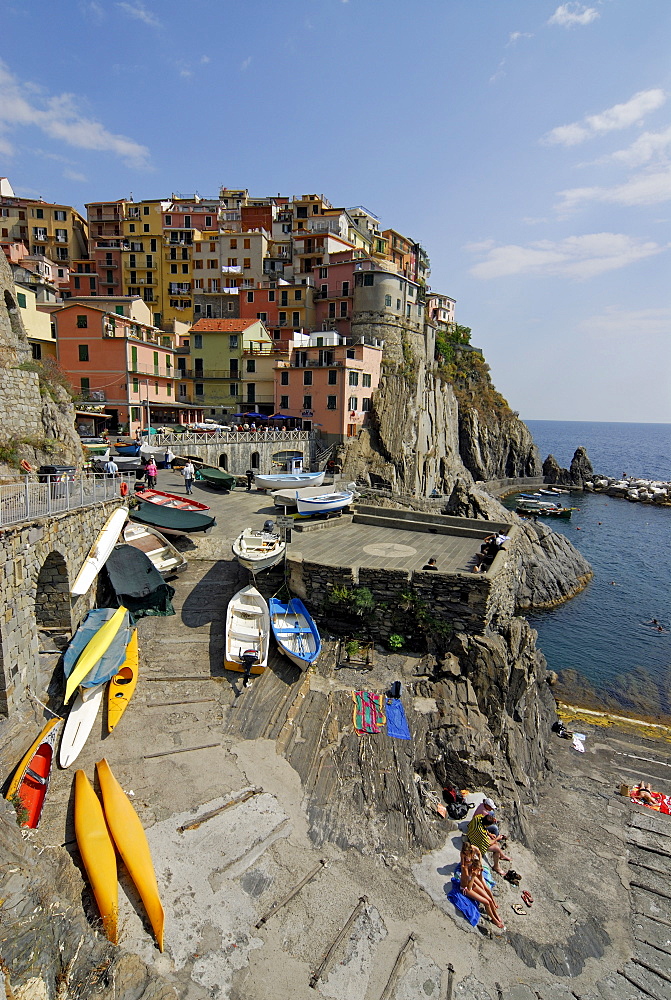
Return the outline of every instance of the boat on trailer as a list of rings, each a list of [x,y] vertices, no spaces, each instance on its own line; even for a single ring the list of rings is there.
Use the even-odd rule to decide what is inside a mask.
[[[321,651],[321,640],[316,624],[300,599],[293,597],[287,602],[283,602],[275,598],[270,598],[269,607],[272,631],[280,651],[302,670],[304,671],[318,659]]]

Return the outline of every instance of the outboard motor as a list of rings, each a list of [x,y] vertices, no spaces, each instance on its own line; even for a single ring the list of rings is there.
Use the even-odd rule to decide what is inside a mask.
[[[274,533],[274,529],[275,527],[273,519],[267,519],[263,525],[263,532],[270,534]]]
[[[241,656],[241,661],[244,669],[243,684],[243,688],[248,686],[253,666],[259,661],[259,653],[254,649],[247,649]]]

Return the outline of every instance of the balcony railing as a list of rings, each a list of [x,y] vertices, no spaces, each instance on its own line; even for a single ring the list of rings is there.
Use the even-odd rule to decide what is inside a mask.
[[[122,217],[119,212],[112,212],[103,210],[102,212],[93,216],[88,220],[91,225],[99,222],[112,221],[121,221]]]
[[[219,379],[242,380],[242,373],[234,370],[214,370],[210,369],[203,371],[196,369],[185,369],[178,371],[177,378],[187,378],[201,381]]]
[[[196,432],[187,432],[183,434],[158,434],[152,436],[151,443],[157,450],[166,445],[178,444],[182,445],[220,443],[224,444],[239,443],[258,443],[260,438],[284,441],[288,440],[309,442],[313,436],[312,432],[299,429],[291,429],[261,426],[255,431],[219,430],[204,433]],[[202,401],[195,405],[203,406]]]
[[[43,477],[48,481],[37,482],[26,477],[22,477],[14,482],[0,486],[0,525],[5,526],[44,517],[50,517],[54,514],[89,506],[119,497],[119,488],[123,478],[92,474],[88,476],[80,475],[69,479],[56,476]]]

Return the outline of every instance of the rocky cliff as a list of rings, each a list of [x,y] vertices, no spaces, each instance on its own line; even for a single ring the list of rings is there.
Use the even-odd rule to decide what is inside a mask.
[[[0,253],[0,364],[3,368],[0,383],[0,476],[16,477],[21,459],[35,467],[48,464],[82,465],[83,457],[81,444],[75,429],[75,414],[71,398],[55,365],[51,366],[33,361],[30,345],[23,325],[10,270],[4,254]]]

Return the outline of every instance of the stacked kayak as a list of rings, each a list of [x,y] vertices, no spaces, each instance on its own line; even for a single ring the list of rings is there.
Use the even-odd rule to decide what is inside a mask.
[[[21,827],[36,829],[40,820],[48,788],[57,737],[62,721],[59,717],[47,722],[40,734],[28,750],[17,767],[5,796],[7,800],[11,801],[15,804]]]

